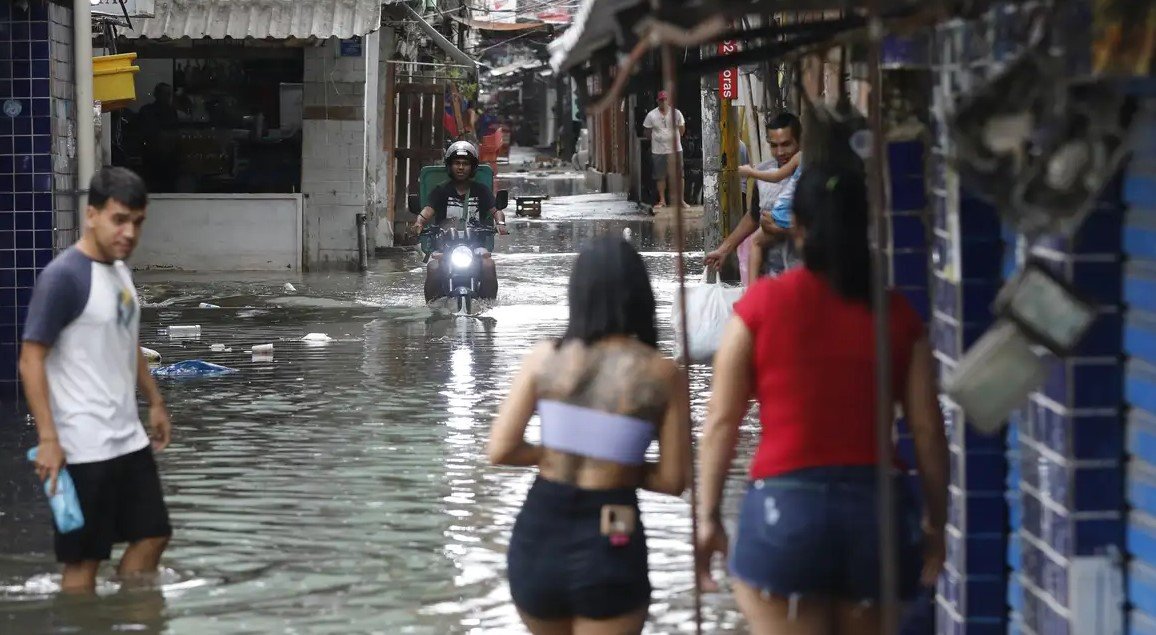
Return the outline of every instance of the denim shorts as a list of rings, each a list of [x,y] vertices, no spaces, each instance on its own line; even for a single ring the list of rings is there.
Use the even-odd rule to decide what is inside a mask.
[[[811,595],[852,602],[874,602],[879,600],[881,567],[879,551],[880,528],[874,467],[824,467],[806,469],[750,483],[743,502],[729,565],[730,575],[761,592],[783,598]],[[921,564],[919,515],[903,483],[896,478],[899,585],[900,598],[907,600],[916,595]]]
[[[520,611],[535,618],[549,620],[572,618],[609,619],[637,611],[649,606],[651,591],[648,574],[648,556],[645,533],[637,507],[637,491],[633,488],[602,490],[585,490],[539,477],[534,483],[516,520],[507,555],[508,578],[513,602]],[[612,545],[609,538],[601,533],[601,510],[603,505],[623,505],[633,507],[637,521],[626,545]]]

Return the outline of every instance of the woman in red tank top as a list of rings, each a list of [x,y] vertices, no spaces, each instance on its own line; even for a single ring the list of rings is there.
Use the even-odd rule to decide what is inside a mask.
[[[879,632],[879,523],[875,477],[875,363],[866,185],[859,172],[813,165],[798,181],[793,211],[798,230],[795,240],[805,265],[754,285],[738,303],[714,362],[714,383],[701,450],[699,573],[708,589],[716,586],[710,575],[710,558],[729,547],[720,518],[723,487],[737,444],[739,427],[753,392],[760,406],[761,437],[749,469],[750,482],[742,504],[729,569],[736,597],[753,633],[867,634]],[[890,293],[890,322],[894,393],[914,436],[925,507],[922,523],[906,503],[897,518],[901,598],[910,599],[921,586],[933,586],[944,561],[948,454],[932,356],[922,321],[902,294]]]

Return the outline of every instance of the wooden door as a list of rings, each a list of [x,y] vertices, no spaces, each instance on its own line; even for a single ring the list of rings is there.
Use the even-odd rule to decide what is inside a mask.
[[[422,167],[441,162],[444,156],[444,145],[446,133],[443,123],[447,85],[442,83],[420,83],[398,82],[394,92],[394,110],[396,117],[394,132],[394,177],[395,209],[401,218],[407,218],[406,205],[407,195],[419,193],[419,177]]]

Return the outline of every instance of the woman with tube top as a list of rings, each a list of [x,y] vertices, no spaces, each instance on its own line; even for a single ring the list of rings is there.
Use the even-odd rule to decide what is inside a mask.
[[[656,350],[655,300],[644,261],[630,244],[616,237],[600,238],[578,255],[569,283],[569,323],[562,339],[540,343],[527,355],[493,424],[489,446],[490,460],[496,465],[538,467],[538,475],[517,518],[507,554],[508,576],[512,598],[526,627],[535,635],[640,633],[647,618],[650,594],[645,534],[638,507],[638,488],[676,496],[682,494],[690,477],[689,412],[684,374],[674,362]],[[540,415],[541,445],[528,444],[523,436],[533,414]],[[658,461],[646,462],[646,449],[657,439]]]

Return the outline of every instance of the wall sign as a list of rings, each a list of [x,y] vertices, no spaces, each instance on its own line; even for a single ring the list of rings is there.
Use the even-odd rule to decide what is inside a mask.
[[[339,55],[342,57],[358,57],[362,56],[362,38],[358,36],[352,38],[340,40],[340,50]]]
[[[738,67],[722,69],[719,73],[719,98],[730,100],[737,99],[739,95],[738,84]],[[727,40],[719,43],[718,48],[718,53],[720,56],[734,54],[738,49],[738,43],[734,40]]]

